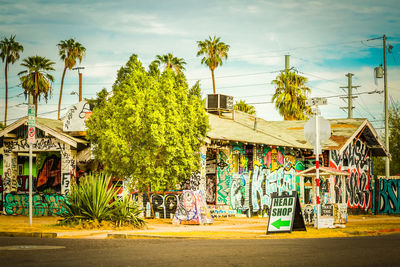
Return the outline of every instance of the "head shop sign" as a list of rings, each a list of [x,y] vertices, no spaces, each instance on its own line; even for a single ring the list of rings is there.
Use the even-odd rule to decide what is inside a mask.
[[[282,196],[272,197],[272,201],[270,211],[270,215],[267,230],[267,234],[271,233],[286,232],[290,232],[293,230],[306,230],[302,214],[298,200],[297,191],[293,195],[289,196]]]

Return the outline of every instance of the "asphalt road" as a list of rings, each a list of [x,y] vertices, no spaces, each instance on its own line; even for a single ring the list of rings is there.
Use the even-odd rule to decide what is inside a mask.
[[[0,266],[325,266],[400,266],[400,234],[392,235],[371,237],[315,239],[257,240],[194,240],[172,239],[124,239],[116,240],[74,239],[16,238],[0,237]]]

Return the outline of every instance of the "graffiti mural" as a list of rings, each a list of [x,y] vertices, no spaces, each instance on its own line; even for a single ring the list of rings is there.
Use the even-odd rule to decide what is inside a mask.
[[[216,177],[213,175],[207,175],[206,178],[206,200],[208,204],[215,204],[216,202]]]
[[[42,191],[48,188],[58,188],[59,192],[61,185],[61,158],[55,155],[51,155],[42,159],[39,159],[39,170],[37,175],[37,179],[36,186],[37,190]],[[43,159],[43,163],[40,162]]]
[[[378,206],[378,213],[383,214],[400,214],[400,179],[379,179]]]
[[[3,209],[3,186],[2,179],[2,175],[0,175],[0,213]]]
[[[150,197],[156,217],[161,218],[173,218],[176,211],[178,205],[180,192],[168,192],[162,193],[160,192],[156,193],[150,192]],[[143,204],[144,214],[148,214],[145,216],[150,218],[151,214],[149,198],[147,193],[143,193]],[[137,200],[138,192],[133,194]]]
[[[230,182],[232,177],[231,174],[231,161],[225,151],[219,151],[219,153],[217,159],[217,204],[224,204],[228,206],[229,202]]]
[[[271,203],[272,196],[277,195],[289,194],[294,191],[298,190],[300,181],[296,175],[297,172],[304,169],[304,164],[296,160],[295,156],[289,154],[285,154],[284,148],[265,147],[254,149],[254,146],[244,149],[243,146],[235,145],[232,149],[233,152],[228,153],[229,150],[219,150],[217,160],[217,182],[216,205],[227,205],[232,209],[239,213],[245,213],[249,214],[267,210]],[[214,204],[209,202],[210,197],[207,193],[207,203]],[[212,182],[207,181],[207,190],[211,189],[208,184]],[[253,149],[255,154],[253,162]]]
[[[183,190],[181,195],[177,209],[174,217],[172,223],[175,224],[208,224],[213,222],[211,215],[207,207],[203,193],[201,191]]]
[[[17,192],[29,192],[29,176],[17,176]],[[34,186],[33,186],[32,190],[35,191]],[[32,178],[34,178],[33,176]]]
[[[372,196],[370,189],[371,174],[371,161],[369,151],[365,142],[358,139],[352,142],[343,152],[341,156],[336,150],[331,151],[329,166],[336,169],[349,171],[350,175],[345,181],[345,191],[340,196],[340,192],[338,189],[341,183],[336,178],[335,185],[335,193],[338,200],[344,196],[349,208],[354,209],[360,209],[365,211],[372,206],[371,202]]]
[[[33,212],[33,216],[58,216],[65,212],[61,204],[65,201],[65,196],[53,194],[46,194],[42,195],[38,194],[34,194],[32,197]],[[29,211],[29,200],[27,194],[9,194],[11,193],[5,195],[4,208],[6,215],[28,215]]]
[[[5,153],[3,156],[3,174],[4,172],[3,179],[3,189],[5,193],[16,192],[18,187],[17,182],[17,157],[15,153]]]

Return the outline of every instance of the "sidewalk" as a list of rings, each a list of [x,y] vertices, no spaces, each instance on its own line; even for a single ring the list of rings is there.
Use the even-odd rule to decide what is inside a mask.
[[[147,220],[147,229],[124,228],[112,229],[81,229],[55,225],[59,217],[33,217],[33,226],[29,227],[28,217],[18,216],[8,216],[0,215],[0,236],[23,236],[69,238],[90,238],[94,239],[115,238],[180,238],[203,239],[269,239],[292,238],[317,238],[340,237],[362,236],[369,235],[379,235],[391,233],[400,233],[400,216],[372,215],[367,215],[349,216],[348,222],[346,228],[326,229],[316,229],[311,226],[307,227],[307,231],[295,231],[291,233],[271,234],[266,236],[266,231],[268,218],[216,218],[213,224],[209,225],[173,225],[170,219],[155,219]]]

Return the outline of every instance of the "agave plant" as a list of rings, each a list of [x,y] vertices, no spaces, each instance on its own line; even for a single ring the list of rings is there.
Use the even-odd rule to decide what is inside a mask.
[[[60,223],[72,223],[77,222],[80,220],[96,220],[100,222],[103,220],[110,220],[113,213],[113,208],[116,203],[112,201],[116,198],[117,191],[115,190],[115,186],[108,187],[111,178],[101,174],[91,174],[81,178],[80,184],[74,184],[71,188],[70,194],[68,196],[68,201],[63,204],[65,211],[62,215],[63,219]]]
[[[140,210],[137,205],[137,204],[131,197],[127,196],[123,197],[120,201],[116,196],[118,191],[115,189],[115,185],[109,187],[111,177],[108,177],[102,174],[91,174],[81,178],[80,184],[74,184],[71,188],[70,195],[68,195],[67,201],[62,204],[65,211],[61,216],[64,218],[60,221],[60,224],[77,224],[81,222],[90,221],[98,222],[109,221],[113,223],[117,226],[127,225],[131,225],[139,228],[145,226],[145,221],[141,218],[139,218]]]
[[[139,215],[141,211],[138,206],[136,202],[131,195],[126,195],[120,200],[116,201],[116,204],[113,210],[113,214],[111,220],[119,227],[125,225],[131,225],[137,228],[141,228],[145,226],[146,222],[141,218],[140,219]]]

